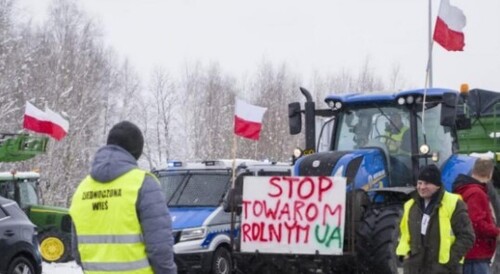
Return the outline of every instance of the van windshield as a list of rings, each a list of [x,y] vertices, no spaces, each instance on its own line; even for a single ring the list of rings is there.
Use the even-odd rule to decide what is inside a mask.
[[[219,206],[230,184],[230,172],[217,173],[199,172],[188,171],[190,172],[174,172],[162,173],[158,175],[161,186],[165,194],[168,205],[173,207],[188,206]]]

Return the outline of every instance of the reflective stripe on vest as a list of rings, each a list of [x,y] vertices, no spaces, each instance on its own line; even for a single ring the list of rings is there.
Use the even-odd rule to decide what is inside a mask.
[[[136,210],[136,205],[138,194],[144,180],[146,172],[138,169],[133,169],[111,182],[105,183],[98,182],[87,176],[78,187],[74,195],[70,209],[70,214],[73,220],[78,240],[78,248],[85,273],[98,274],[105,273],[148,274],[154,273],[148,261],[139,221]]]
[[[453,233],[451,226],[451,220],[453,213],[455,210],[458,199],[460,199],[459,195],[445,192],[438,212],[440,240],[439,253],[439,263],[444,264],[448,263],[450,255],[451,247],[455,241],[455,236]],[[400,256],[405,256],[409,254],[410,250],[410,237],[411,237],[408,224],[409,212],[414,203],[414,199],[411,199],[405,203],[403,216],[400,225],[400,230],[401,234],[399,243],[396,252]],[[459,262],[463,263],[463,259]]]

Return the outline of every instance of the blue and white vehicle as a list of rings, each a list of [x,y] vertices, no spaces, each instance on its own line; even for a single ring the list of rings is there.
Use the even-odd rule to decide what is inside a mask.
[[[176,262],[179,272],[196,273],[211,273],[218,274],[231,272],[232,266],[230,231],[231,231],[231,212],[224,211],[223,204],[224,198],[232,186],[233,160],[217,160],[215,161],[185,162],[170,162],[167,168],[153,171],[157,176],[165,193],[169,209],[172,216],[175,243],[174,248]],[[235,163],[235,174],[236,182],[242,181],[241,177],[249,175],[254,176],[291,175],[292,167],[290,163],[276,163],[237,159]]]

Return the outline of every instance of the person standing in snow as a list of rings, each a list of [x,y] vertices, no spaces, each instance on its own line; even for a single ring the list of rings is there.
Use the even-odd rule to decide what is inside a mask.
[[[476,238],[473,248],[469,250],[465,257],[464,274],[490,274],[490,263],[496,249],[497,241],[500,237],[500,231],[495,222],[495,216],[488,195],[488,190],[487,183],[491,180],[494,167],[493,160],[485,158],[478,158],[475,163],[470,177],[461,173],[455,181],[453,187],[453,191],[461,195],[468,206],[468,212],[473,225]]]
[[[465,203],[460,199],[459,195],[450,193],[444,190],[439,169],[436,165],[427,165],[420,171],[417,183],[417,191],[412,194],[410,199],[405,203],[403,216],[400,223],[400,241],[397,247],[396,254],[404,258],[403,265],[404,274],[461,274],[463,257],[472,246],[474,242],[474,233]]]
[[[142,133],[136,125],[127,121],[122,121],[111,128],[107,140],[107,144],[99,149],[95,155],[90,173],[80,184],[73,196],[70,211],[74,226],[72,245],[73,254],[77,262],[83,269],[85,273],[145,273],[168,274],[177,273],[177,268],[174,261],[172,227],[171,219],[164,195],[155,176],[138,168],[137,161],[142,153],[144,142]]]

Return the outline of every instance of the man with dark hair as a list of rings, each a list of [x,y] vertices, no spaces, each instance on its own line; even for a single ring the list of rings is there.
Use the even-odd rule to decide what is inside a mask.
[[[404,257],[403,267],[405,274],[458,274],[462,273],[462,265],[463,257],[472,246],[474,241],[474,234],[465,204],[458,195],[447,192],[443,189],[440,170],[434,165],[430,165],[423,168],[418,176],[417,191],[413,193],[411,199],[405,203],[403,216],[400,225],[400,233],[401,237],[396,251],[397,255]]]
[[[490,269],[489,265],[495,252],[497,240],[500,238],[500,229],[496,226],[494,213],[488,196],[487,183],[491,180],[494,167],[493,160],[486,158],[478,158],[475,162],[472,171],[471,176],[460,174],[455,181],[453,187],[453,191],[461,195],[468,206],[468,212],[473,225],[476,238],[473,248],[469,250],[465,257],[464,274],[490,274]]]
[[[137,161],[142,153],[144,142],[142,133],[136,125],[127,121],[122,121],[111,128],[107,140],[107,145],[100,148],[95,155],[90,174],[79,185],[73,196],[70,212],[74,225],[73,242],[73,254],[78,264],[88,273],[155,273],[169,274],[178,273],[174,262],[172,228],[171,218],[169,213],[164,195],[155,176],[138,168]]]

